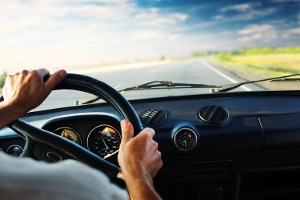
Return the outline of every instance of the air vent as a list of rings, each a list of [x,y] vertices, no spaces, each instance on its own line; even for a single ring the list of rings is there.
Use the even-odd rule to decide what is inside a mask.
[[[158,127],[166,123],[168,116],[167,118],[167,114],[160,110],[149,110],[142,112],[139,116],[139,117],[143,126],[146,127],[151,127],[153,128]]]
[[[207,123],[215,124],[219,124],[223,123],[228,119],[229,115],[228,111],[222,107],[216,106],[207,106],[198,111],[198,117],[203,121]]]

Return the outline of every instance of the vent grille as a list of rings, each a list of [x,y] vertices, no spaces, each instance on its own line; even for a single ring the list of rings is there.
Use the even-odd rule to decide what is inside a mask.
[[[229,115],[228,111],[222,107],[216,106],[205,106],[207,107],[203,107],[198,113],[198,117],[203,121],[207,123],[215,124],[219,124],[223,123],[228,119]]]
[[[149,127],[153,128],[158,127],[166,123],[168,116],[167,118],[167,114],[160,110],[149,110],[142,112],[139,116],[139,117],[143,126],[145,127]]]

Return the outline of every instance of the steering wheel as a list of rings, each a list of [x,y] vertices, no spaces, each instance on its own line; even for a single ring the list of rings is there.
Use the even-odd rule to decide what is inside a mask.
[[[19,119],[16,120],[8,126],[16,132],[22,137],[26,139],[25,149],[21,155],[23,157],[30,157],[42,160],[47,160],[48,155],[57,156],[64,158],[71,158],[83,162],[92,167],[100,170],[108,176],[113,183],[120,184],[120,173],[121,171],[119,167],[105,160],[81,146],[67,139],[53,133],[33,126]],[[68,74],[64,80],[54,89],[68,89],[81,91],[93,94],[103,99],[110,104],[116,109],[123,119],[126,119],[130,120],[134,128],[135,135],[139,133],[143,128],[139,118],[130,103],[116,90],[107,84],[91,77],[77,74]]]

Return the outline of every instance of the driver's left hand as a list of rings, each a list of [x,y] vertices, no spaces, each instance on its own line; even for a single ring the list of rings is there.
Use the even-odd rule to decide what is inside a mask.
[[[48,80],[44,83],[43,79],[45,75],[49,74],[49,70],[42,68],[41,69],[29,71],[28,70],[24,70],[21,72],[14,75],[7,75],[5,83],[2,92],[3,97],[3,101],[1,102],[0,109],[5,109],[5,113],[9,113],[5,121],[0,123],[0,127],[1,126],[8,124],[14,120],[22,116],[32,109],[36,107],[42,103],[45,98],[49,95],[53,88],[65,78],[67,74],[65,70],[60,70],[51,75]]]

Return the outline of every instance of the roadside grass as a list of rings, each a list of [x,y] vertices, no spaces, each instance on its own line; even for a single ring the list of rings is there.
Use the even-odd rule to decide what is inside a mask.
[[[254,73],[269,76],[280,76],[290,74],[300,73],[300,53],[272,53],[270,54],[265,54],[243,55],[232,55],[214,56],[213,60],[238,68],[243,69],[252,73]]]
[[[209,60],[218,66],[223,68],[245,80],[258,80],[273,77],[295,74],[300,74],[300,47],[290,47],[271,49],[273,48],[265,47],[267,48],[262,48],[242,49],[230,52],[221,52],[212,56]],[[262,82],[257,84],[266,89],[273,90],[291,90],[295,89],[298,90],[300,86],[300,82],[296,82]]]

